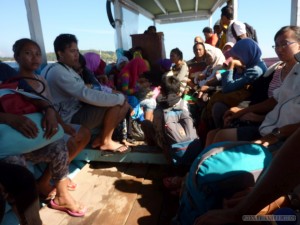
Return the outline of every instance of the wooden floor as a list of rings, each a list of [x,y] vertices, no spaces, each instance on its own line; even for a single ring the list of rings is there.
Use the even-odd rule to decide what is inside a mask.
[[[169,194],[162,186],[162,177],[165,176],[168,169],[166,165],[143,164],[125,163],[99,162],[93,162],[83,167],[73,180],[78,184],[77,190],[72,193],[73,197],[85,204],[88,208],[87,214],[82,218],[69,217],[66,213],[51,209],[46,206],[42,208],[40,212],[43,222],[48,225],[129,225],[133,225],[137,224],[144,225],[167,225],[176,212],[178,204],[178,198]]]

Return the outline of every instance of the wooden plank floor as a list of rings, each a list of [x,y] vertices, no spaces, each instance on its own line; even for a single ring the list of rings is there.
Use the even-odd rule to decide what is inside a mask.
[[[178,203],[178,198],[170,195],[163,189],[162,182],[162,178],[168,169],[166,165],[144,164],[123,163],[101,162],[94,162],[86,165],[73,179],[78,185],[77,190],[71,193],[75,198],[83,203],[88,207],[88,211],[85,217],[81,218],[70,217],[66,213],[51,209],[46,206],[41,209],[40,212],[43,222],[48,225],[133,225],[137,224],[144,225],[165,225],[170,224],[171,218],[175,215]]]

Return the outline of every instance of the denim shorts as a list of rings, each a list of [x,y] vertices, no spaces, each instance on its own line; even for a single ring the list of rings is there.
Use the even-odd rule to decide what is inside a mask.
[[[150,111],[154,111],[154,108],[155,110],[157,104],[155,99],[151,98],[147,98],[143,100],[140,103],[141,107],[143,108],[144,112]]]
[[[253,141],[257,139],[261,138],[261,136],[259,132],[259,126],[244,126],[236,128],[237,130],[237,139],[240,141]]]

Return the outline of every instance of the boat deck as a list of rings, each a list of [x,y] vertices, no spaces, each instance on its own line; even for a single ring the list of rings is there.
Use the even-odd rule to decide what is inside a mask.
[[[78,184],[77,190],[71,193],[76,199],[85,204],[89,208],[84,218],[77,218],[69,216],[66,213],[51,209],[46,206],[41,209],[40,212],[43,222],[48,225],[64,225],[68,224],[73,225],[133,225],[137,224],[148,225],[156,225],[154,224],[165,225],[170,224],[170,220],[176,213],[178,202],[178,197],[170,195],[167,191],[163,189],[162,178],[169,169],[167,165],[132,163],[104,162],[93,162],[85,165],[73,180]]]

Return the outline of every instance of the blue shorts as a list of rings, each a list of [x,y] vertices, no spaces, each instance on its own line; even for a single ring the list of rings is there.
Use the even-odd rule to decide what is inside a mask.
[[[240,141],[253,141],[257,139],[261,138],[261,136],[259,132],[259,126],[244,126],[236,128],[237,130],[237,139]]]
[[[155,110],[157,104],[155,99],[151,98],[149,98],[142,100],[140,103],[141,107],[143,108],[144,112],[154,111],[154,108]]]

